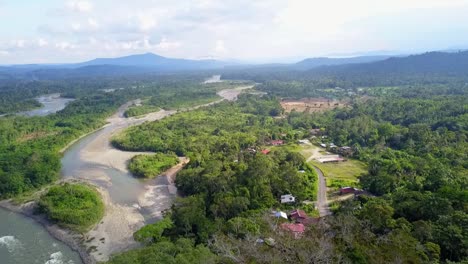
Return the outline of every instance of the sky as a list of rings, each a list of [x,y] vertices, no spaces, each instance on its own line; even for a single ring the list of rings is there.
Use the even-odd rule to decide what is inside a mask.
[[[169,57],[195,59],[210,58],[251,62],[287,62],[309,57],[336,55],[341,56],[363,54],[368,52],[387,53],[391,52],[416,53],[425,51],[464,48],[468,46],[468,0],[281,0],[132,0],[0,0],[0,64],[51,63],[79,62],[102,57],[113,57],[150,52]]]

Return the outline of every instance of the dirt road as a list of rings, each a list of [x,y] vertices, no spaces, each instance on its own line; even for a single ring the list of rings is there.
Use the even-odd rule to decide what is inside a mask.
[[[331,214],[328,201],[327,198],[327,192],[326,181],[322,171],[318,168],[318,167],[314,166],[313,167],[317,173],[319,182],[318,183],[317,201],[317,205],[319,212],[320,217],[326,216]]]

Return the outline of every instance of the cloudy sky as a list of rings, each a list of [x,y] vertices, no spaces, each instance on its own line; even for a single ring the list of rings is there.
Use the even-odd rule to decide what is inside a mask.
[[[284,61],[316,56],[360,53],[374,51],[421,52],[421,51],[468,47],[468,0],[291,0],[132,0],[0,0],[0,64],[76,62],[99,57],[110,57],[140,53],[151,52],[170,57],[199,59],[204,58],[234,59],[255,62]]]

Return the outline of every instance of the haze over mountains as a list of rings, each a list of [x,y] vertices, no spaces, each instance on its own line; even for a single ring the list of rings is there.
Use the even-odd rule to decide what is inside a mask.
[[[156,73],[162,73],[186,71],[252,69],[250,70],[273,69],[283,71],[306,71],[318,73],[336,72],[357,73],[391,73],[395,72],[414,73],[436,72],[443,73],[465,73],[468,66],[468,51],[460,51],[458,52],[432,52],[416,55],[392,57],[386,55],[372,56],[361,56],[345,58],[330,58],[326,57],[310,58],[291,64],[267,64],[251,65],[215,60],[196,60],[168,58],[151,53],[140,54],[114,58],[99,58],[85,62],[69,64],[41,64],[13,65],[0,67],[0,79],[18,78],[39,79],[86,76],[111,76],[127,74]]]

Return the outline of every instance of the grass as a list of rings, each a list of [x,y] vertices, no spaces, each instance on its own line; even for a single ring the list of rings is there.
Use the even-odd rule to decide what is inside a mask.
[[[351,186],[358,187],[357,177],[362,174],[367,172],[367,168],[366,164],[357,160],[349,159],[345,162],[333,163],[321,163],[315,160],[312,160],[311,163],[321,169],[325,176],[327,180],[327,187],[334,188],[338,188],[346,186]],[[300,152],[304,157],[308,158],[314,153],[318,153],[321,155],[327,155],[327,151],[317,146],[313,145],[300,145]]]
[[[157,153],[153,155],[138,155],[132,158],[128,166],[129,169],[132,174],[138,177],[148,178],[152,178],[158,176],[162,172],[170,168],[178,163],[178,159],[176,155],[172,154]]]
[[[320,163],[316,161],[310,162],[321,169],[327,179],[327,186],[337,188],[347,186],[357,186],[357,177],[362,174],[367,172],[365,163],[355,160],[348,159],[346,162],[332,163]]]
[[[125,117],[131,117],[144,115],[152,112],[156,112],[160,110],[160,108],[156,106],[148,105],[142,105],[138,106],[133,106],[124,112]]]

